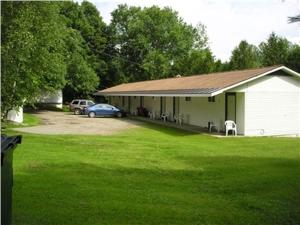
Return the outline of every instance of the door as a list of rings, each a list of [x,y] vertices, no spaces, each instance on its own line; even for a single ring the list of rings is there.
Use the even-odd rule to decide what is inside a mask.
[[[114,111],[112,106],[104,105],[103,104],[102,113],[103,111],[102,115],[105,116],[110,116],[114,115]]]
[[[173,97],[173,116],[178,116],[179,114],[179,97]]]
[[[140,107],[144,107],[144,96],[140,96]]]
[[[162,97],[162,114],[166,113],[166,97]]]
[[[236,122],[236,93],[226,93],[225,96],[225,120],[231,120],[235,122]]]
[[[103,106],[104,105],[96,105],[94,110],[92,111],[94,111],[96,115],[104,115],[105,113]]]
[[[131,113],[131,98],[132,97],[128,96],[128,112]]]

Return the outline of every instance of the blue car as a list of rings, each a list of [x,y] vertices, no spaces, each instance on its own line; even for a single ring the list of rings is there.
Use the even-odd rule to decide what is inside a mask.
[[[98,116],[104,117],[108,116],[112,116],[119,117],[119,118],[123,116],[123,112],[119,109],[111,105],[105,104],[96,104],[91,106],[87,108],[86,107],[85,114],[86,114],[91,118]]]

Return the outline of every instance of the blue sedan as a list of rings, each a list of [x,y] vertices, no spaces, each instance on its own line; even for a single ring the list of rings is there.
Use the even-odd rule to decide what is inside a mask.
[[[86,107],[85,114],[86,114],[91,118],[98,116],[104,117],[105,116],[114,116],[119,117],[119,118],[123,116],[123,114],[121,110],[111,105],[105,104],[96,104],[87,108]]]

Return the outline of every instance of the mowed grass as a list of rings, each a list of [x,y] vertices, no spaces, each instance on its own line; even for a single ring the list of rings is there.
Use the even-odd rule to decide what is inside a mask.
[[[22,127],[36,126],[37,125],[41,122],[39,118],[32,114],[28,113],[23,113],[23,123],[14,123],[16,122],[6,121],[2,122],[1,127],[6,129]]]
[[[217,138],[154,125],[147,125],[143,128],[132,129],[118,135],[106,136],[52,136],[23,134],[23,142],[14,152],[13,225],[126,225],[144,224],[197,225],[247,225],[293,225],[300,224],[300,138]]]

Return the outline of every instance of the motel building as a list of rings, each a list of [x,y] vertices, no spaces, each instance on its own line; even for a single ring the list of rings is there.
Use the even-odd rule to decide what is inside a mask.
[[[238,135],[253,136],[292,135],[293,136],[300,136],[300,74],[284,66],[273,66],[263,68],[224,72],[201,75],[197,75],[182,77],[178,76],[170,78],[122,84],[96,92],[95,95],[107,96],[109,103],[124,110],[130,115],[141,115],[141,109],[144,113],[143,116],[147,116],[153,119],[164,119],[170,122],[180,121],[183,125],[192,125],[206,128],[213,124],[213,128],[221,132],[225,131],[224,125],[225,121],[230,120],[235,121]]]

